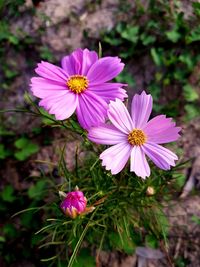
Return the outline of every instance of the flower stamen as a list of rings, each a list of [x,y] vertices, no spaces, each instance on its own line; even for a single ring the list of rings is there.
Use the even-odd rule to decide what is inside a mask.
[[[88,87],[89,82],[87,78],[85,76],[81,75],[73,75],[71,76],[70,76],[67,82],[67,85],[71,91],[77,94],[79,94],[86,90]]]
[[[142,130],[139,129],[135,129],[131,131],[128,135],[128,141],[131,145],[136,146],[140,146],[142,145],[146,142],[147,138],[145,134]]]

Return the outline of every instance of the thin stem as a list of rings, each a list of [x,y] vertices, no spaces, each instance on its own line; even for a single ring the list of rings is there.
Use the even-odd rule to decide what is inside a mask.
[[[71,256],[67,267],[72,267],[73,264],[76,256],[80,247],[85,236],[90,226],[94,224],[91,224],[91,220],[92,220],[94,216],[96,211],[98,210],[96,209],[93,213],[91,217],[90,218],[90,219],[82,233],[77,243],[75,248],[74,249],[72,256]]]

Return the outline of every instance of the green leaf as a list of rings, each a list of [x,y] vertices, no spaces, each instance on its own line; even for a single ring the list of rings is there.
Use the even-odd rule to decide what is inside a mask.
[[[17,159],[22,161],[26,159],[33,154],[39,151],[39,146],[31,142],[29,139],[23,137],[15,141],[15,147],[19,149],[21,149],[20,150],[14,153],[14,154]]]
[[[193,215],[191,219],[192,221],[199,225],[200,225],[200,217],[199,217],[195,215]]]
[[[199,96],[195,89],[189,84],[186,84],[183,88],[184,96],[186,101],[191,102],[193,102],[199,99]]]
[[[139,30],[139,26],[135,26],[127,25],[126,28],[123,29],[119,28],[118,27],[118,31],[122,37],[123,38],[127,40],[132,42],[133,43],[137,43],[139,36],[138,37]]]
[[[19,43],[19,38],[18,37],[14,35],[10,35],[8,38],[9,42],[14,45],[18,45]]]
[[[180,81],[180,82],[184,81],[185,75],[184,71],[180,69],[176,69],[173,74],[175,80]]]
[[[199,106],[197,106],[191,103],[192,104],[186,104],[185,107],[186,114],[185,117],[187,121],[194,119],[194,118],[199,116],[200,114]]]
[[[173,173],[173,177],[176,182],[176,183],[179,188],[182,188],[185,183],[186,179],[186,175],[185,175],[182,173]]]
[[[161,66],[163,61],[162,59],[162,55],[161,53],[162,51],[160,49],[156,50],[155,48],[151,48],[150,52],[153,59],[153,60],[157,66]]]
[[[190,54],[186,52],[179,56],[179,60],[185,64],[186,64],[186,65],[189,69],[190,70],[192,71],[194,67],[195,63],[195,60],[192,54],[191,56]]]
[[[48,61],[52,61],[54,60],[54,56],[51,50],[46,46],[42,46],[40,49],[40,54],[41,58]]]
[[[148,247],[153,248],[157,248],[158,246],[158,242],[157,238],[153,235],[149,234],[150,235],[146,235],[145,238],[145,243]]]
[[[141,40],[144,46],[145,45],[146,46],[155,42],[156,41],[156,37],[148,34],[144,32],[143,32],[140,37]]]
[[[44,195],[45,195],[45,191],[43,190],[47,187],[47,183],[46,180],[39,180],[38,182],[30,187],[29,186],[28,192],[28,196],[33,199],[37,199],[38,200],[43,199]]]
[[[3,21],[0,21],[0,41],[5,40],[3,39],[8,39],[8,38],[10,34],[9,29],[9,24],[8,26],[7,22]]]
[[[149,90],[151,93],[155,102],[154,107],[153,105],[153,109],[157,112],[159,112],[161,110],[161,106],[157,104],[159,103],[157,103],[159,100],[161,91],[160,89],[160,85],[159,87],[158,83],[153,83],[149,85]]]
[[[34,223],[33,221],[33,212],[24,212],[20,217],[21,225],[27,228],[35,227],[34,226],[35,221]]]
[[[6,185],[8,186],[5,186],[1,194],[2,199],[7,202],[13,202],[16,198],[14,195],[13,197],[14,189],[11,185]]]
[[[0,144],[0,159],[5,159],[7,157],[11,154],[9,150],[6,150],[4,145],[2,144]]]
[[[199,2],[196,2],[192,3],[192,4],[194,12],[197,16],[200,16],[200,3]]]
[[[105,42],[111,45],[112,46],[117,46],[122,44],[122,40],[119,38],[117,38],[113,36],[106,36],[103,38],[104,42]]]
[[[11,238],[15,238],[17,237],[19,233],[18,232],[14,226],[14,225],[10,223],[6,223],[8,224],[5,224],[3,228],[3,232],[6,236],[7,237]]]
[[[200,41],[200,26],[197,26],[197,27],[191,30],[189,35],[187,36],[186,37],[186,42],[189,44],[193,42]]]
[[[15,146],[20,149],[24,148],[25,146],[26,148],[26,144],[27,145],[29,140],[26,138],[23,137],[15,141]]]
[[[11,70],[8,66],[4,71],[5,77],[9,79],[11,79],[15,77],[19,74],[17,71]]]
[[[119,55],[120,57],[126,59],[130,57],[134,54],[134,45],[130,46],[132,47],[127,47],[125,50],[120,52]]]
[[[166,35],[168,39],[174,43],[175,43],[181,38],[181,34],[175,29],[174,29],[171,31],[166,32]]]
[[[134,77],[126,70],[128,69],[123,69],[125,70],[116,77],[116,81],[120,83],[128,83],[129,86],[134,87],[136,83]]]
[[[5,242],[6,240],[4,236],[0,236],[0,242]]]

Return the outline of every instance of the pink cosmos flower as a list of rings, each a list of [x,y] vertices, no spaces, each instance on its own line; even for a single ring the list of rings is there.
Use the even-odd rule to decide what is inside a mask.
[[[169,170],[171,166],[175,166],[175,162],[178,158],[174,153],[160,145],[161,144],[168,143],[177,140],[179,136],[180,127],[175,127],[175,123],[164,115],[160,115],[148,121],[152,110],[152,104],[153,100],[151,95],[148,95],[143,91],[141,95],[136,95],[133,97],[131,111],[131,117],[123,103],[118,98],[115,102],[111,101],[108,111],[108,117],[113,125],[103,124],[98,127],[92,127],[89,131],[88,138],[92,141],[98,144],[114,145],[107,149],[100,155],[100,159],[102,159],[102,165],[106,167],[107,170],[111,170],[111,174],[117,174],[122,170],[130,157],[130,171],[135,172],[137,176],[144,178],[150,176],[150,168],[145,155],[147,155],[155,164],[158,167],[165,170]]]
[[[98,56],[96,52],[85,49],[78,49],[68,56],[63,57],[61,64],[61,68],[47,62],[42,61],[34,71],[41,77],[33,77],[31,80],[31,89],[34,95],[42,99],[39,104],[41,106],[45,108],[50,114],[55,114],[56,120],[64,120],[68,118],[76,111],[79,123],[83,128],[87,129],[100,123],[104,122],[107,114],[108,102],[117,98],[123,100],[127,95],[125,90],[120,88],[126,84],[118,83],[108,83],[108,81],[116,77],[123,69],[124,65],[118,57],[105,57],[98,59]]]
[[[78,215],[84,212],[86,208],[87,202],[87,200],[84,195],[82,191],[76,190],[77,191],[73,191],[67,194],[65,198],[62,202],[60,206],[64,213],[72,218],[76,218],[77,216]]]

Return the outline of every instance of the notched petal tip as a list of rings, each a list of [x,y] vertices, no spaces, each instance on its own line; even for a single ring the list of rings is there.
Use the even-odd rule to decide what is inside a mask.
[[[123,103],[120,99],[116,98],[115,100],[111,100],[108,106],[111,107],[116,106],[116,103],[122,103],[123,105]]]
[[[144,89],[141,93],[141,95],[146,95],[147,96],[151,94],[147,94],[145,90]]]

